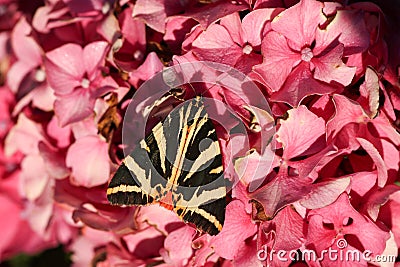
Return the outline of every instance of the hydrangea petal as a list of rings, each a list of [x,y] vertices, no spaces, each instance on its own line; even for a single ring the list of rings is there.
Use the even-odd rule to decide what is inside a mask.
[[[103,184],[108,181],[110,170],[110,164],[108,154],[108,146],[106,142],[102,140],[97,136],[86,136],[77,140],[70,147],[67,153],[66,160],[67,167],[71,167],[72,171],[72,180],[74,184],[87,187],[91,187]]]

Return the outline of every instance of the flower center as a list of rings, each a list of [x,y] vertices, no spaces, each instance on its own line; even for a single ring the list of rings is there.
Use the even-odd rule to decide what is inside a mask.
[[[307,62],[311,61],[312,57],[313,59],[313,54],[311,49],[308,47],[301,49],[301,58],[302,60]]]
[[[248,44],[244,46],[243,49],[243,53],[249,55],[252,51],[253,49],[251,45]]]
[[[140,50],[136,50],[133,54],[133,58],[136,60],[142,60],[143,56],[143,54]]]
[[[84,78],[81,83],[81,86],[84,88],[89,88],[90,82],[87,78]]]
[[[42,82],[46,79],[46,75],[44,71],[42,71],[44,70],[40,68],[36,70],[35,75],[34,77],[37,82]]]

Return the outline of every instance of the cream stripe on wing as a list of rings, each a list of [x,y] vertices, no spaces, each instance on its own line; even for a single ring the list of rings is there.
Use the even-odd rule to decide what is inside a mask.
[[[199,157],[195,160],[189,172],[186,176],[183,181],[184,182],[188,179],[190,179],[193,174],[201,170],[198,169],[204,164],[211,161],[215,157],[220,154],[219,145],[218,141],[213,141],[215,142],[211,143],[209,147],[200,153]],[[206,168],[207,166],[203,167]]]

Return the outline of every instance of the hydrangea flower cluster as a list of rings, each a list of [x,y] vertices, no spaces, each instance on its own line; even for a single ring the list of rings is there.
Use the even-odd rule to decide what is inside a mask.
[[[387,256],[386,266],[393,266],[400,247],[400,53],[399,8],[386,2],[379,6],[370,2],[349,3],[345,1],[290,0],[286,1],[262,0],[224,1],[189,0],[181,1],[155,0],[62,0],[32,1],[0,0],[0,179],[1,218],[0,262],[20,253],[35,253],[62,244],[75,266],[294,266],[366,266],[370,263],[366,257],[359,259],[332,259],[325,251],[333,250],[361,255],[377,260]],[[211,96],[231,105],[248,127],[250,150],[244,149],[242,136],[219,136],[227,180],[239,180],[229,194],[225,222],[221,232],[215,236],[201,233],[171,212],[157,205],[124,208],[109,205],[106,196],[108,182],[121,160],[121,122],[132,95],[147,80],[167,66],[207,61],[228,65],[242,72],[257,84],[257,90],[266,97],[272,112],[242,105],[240,99],[227,88],[220,87]],[[263,147],[260,132],[272,122],[276,123],[276,131],[268,146]],[[303,257],[310,251],[316,252],[317,259]],[[263,181],[252,189],[253,180]],[[254,119],[258,125],[254,130]]]

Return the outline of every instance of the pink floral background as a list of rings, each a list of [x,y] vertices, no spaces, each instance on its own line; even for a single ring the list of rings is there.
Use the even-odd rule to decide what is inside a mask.
[[[260,258],[260,252],[313,250],[319,255],[330,248],[338,249],[338,240],[347,242],[344,251],[370,251],[372,255],[399,255],[400,235],[399,151],[400,147],[400,6],[395,1],[359,2],[322,2],[314,0],[250,0],[236,1],[214,0],[131,0],[38,0],[30,1],[0,0],[0,232],[0,263],[22,253],[34,254],[59,245],[70,255],[73,266],[280,266],[368,266],[366,261],[299,260],[294,263],[273,258]],[[157,205],[125,208],[110,205],[106,198],[107,183],[121,161],[121,122],[130,99],[142,83],[167,66],[196,61],[208,61],[230,65],[249,76],[268,101],[272,111],[272,118],[263,110],[245,110],[228,88],[220,88],[210,96],[232,105],[248,127],[251,151],[243,151],[242,136],[219,137],[225,163],[227,180],[240,180],[229,194],[224,227],[218,236],[209,236],[184,223],[173,213]],[[268,148],[260,147],[260,132],[273,119],[277,130]],[[254,178],[264,181],[256,190],[250,190],[249,185]],[[250,127],[255,116],[259,127]],[[379,266],[394,266],[395,262],[388,262]],[[229,144],[235,147],[233,151],[226,150]],[[261,166],[255,173],[252,164]]]

